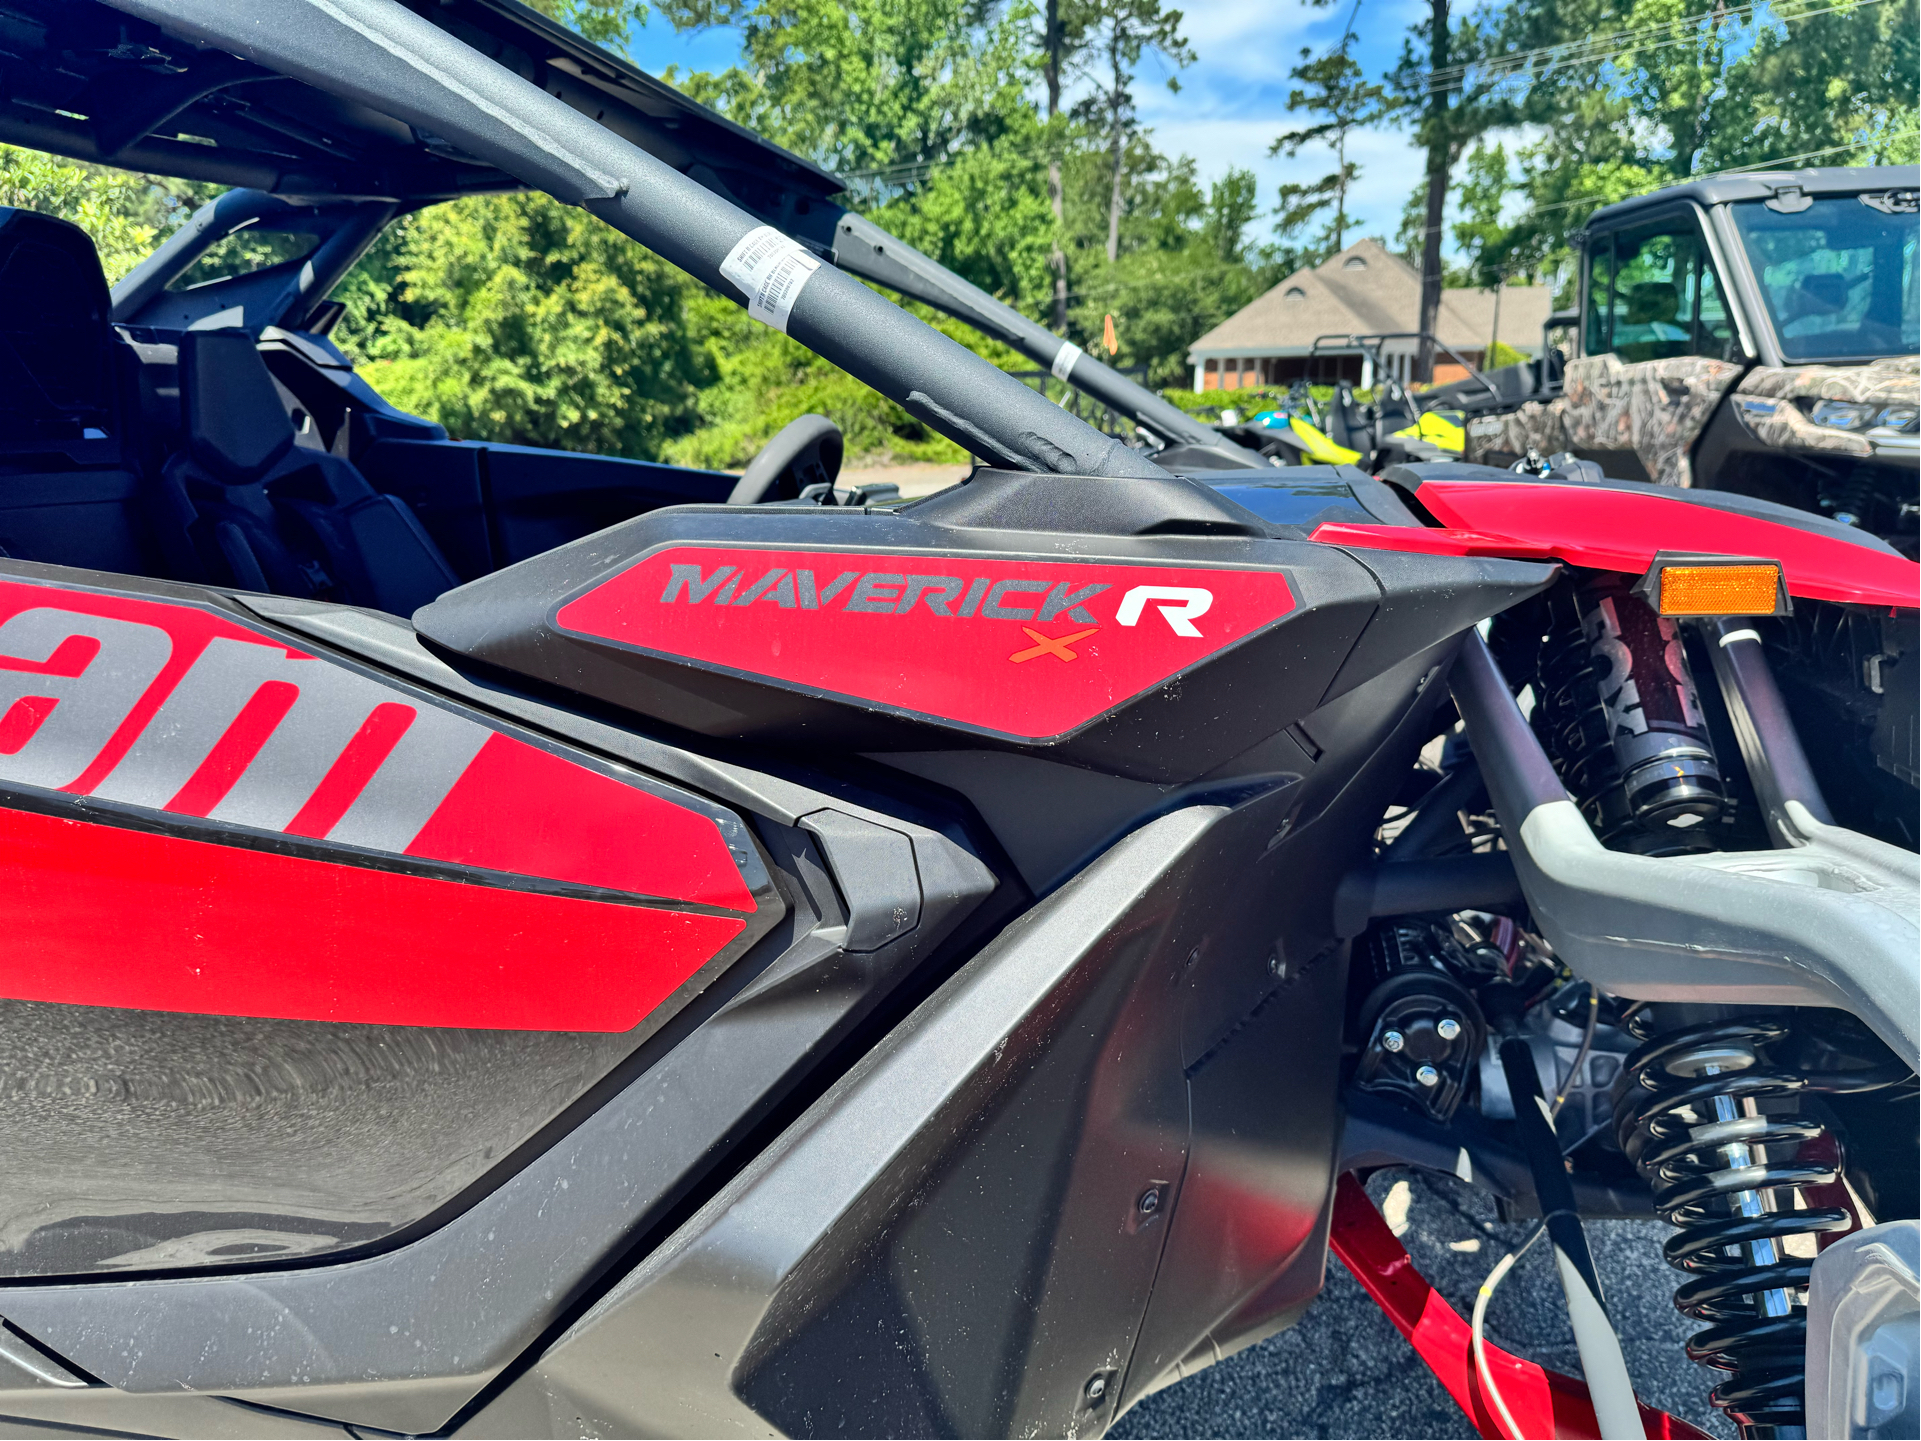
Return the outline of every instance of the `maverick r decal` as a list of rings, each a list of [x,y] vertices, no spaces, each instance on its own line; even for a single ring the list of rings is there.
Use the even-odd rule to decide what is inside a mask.
[[[556,609],[553,622],[560,630],[660,655],[1024,740],[1051,739],[1070,733],[1294,611],[1297,602],[1283,572],[1076,561],[1001,560],[955,555],[788,551],[679,545],[663,548]]]

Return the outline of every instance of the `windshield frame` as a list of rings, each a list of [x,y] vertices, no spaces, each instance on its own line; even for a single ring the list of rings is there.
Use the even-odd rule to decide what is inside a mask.
[[[1866,365],[1912,353],[1898,349],[1888,352],[1857,352],[1810,357],[1790,356],[1783,344],[1766,287],[1734,214],[1737,204],[1763,204],[1763,200],[1722,201],[1714,206],[1711,229],[1731,265],[1732,279],[1759,347],[1761,363],[1773,367]],[[1859,195],[1875,193],[1891,187],[1864,184],[1854,189],[1816,192],[1808,197],[1815,201],[1846,200],[1858,203]]]

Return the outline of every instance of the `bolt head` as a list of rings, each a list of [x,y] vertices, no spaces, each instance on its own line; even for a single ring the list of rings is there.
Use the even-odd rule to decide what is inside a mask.
[[[1105,1394],[1107,1387],[1107,1379],[1102,1375],[1095,1375],[1085,1384],[1084,1393],[1089,1402],[1098,1402]]]
[[[1415,1078],[1420,1085],[1427,1088],[1432,1088],[1438,1085],[1440,1081],[1440,1075],[1436,1068],[1431,1065],[1424,1064],[1418,1068],[1415,1074]]]
[[[1443,1040],[1452,1041],[1459,1037],[1462,1029],[1460,1023],[1452,1017],[1444,1017],[1438,1023],[1436,1029],[1438,1034]]]
[[[1398,1053],[1404,1048],[1405,1039],[1402,1033],[1391,1029],[1382,1034],[1381,1041],[1383,1048],[1390,1052]]]
[[[1146,1216],[1155,1214],[1159,1210],[1161,1202],[1161,1195],[1159,1187],[1153,1187],[1143,1192],[1137,1202],[1137,1208],[1142,1215]]]

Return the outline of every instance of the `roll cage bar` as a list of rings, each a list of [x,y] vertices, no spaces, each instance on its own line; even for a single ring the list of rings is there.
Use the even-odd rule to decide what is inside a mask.
[[[1324,334],[1316,338],[1310,347],[1308,358],[1345,349],[1360,349],[1374,365],[1378,374],[1381,368],[1381,351],[1385,342],[1400,339],[1425,340],[1467,371],[1470,377],[1479,382],[1498,403],[1501,398],[1497,389],[1480,368],[1473,365],[1451,347],[1429,332],[1406,331],[1357,334]],[[1410,392],[1409,398],[1416,401],[1416,409],[1425,409]],[[1323,349],[1325,342],[1336,342]]]
[[[324,9],[294,4],[298,37],[269,35],[279,5],[213,6],[163,0],[73,4],[71,0],[23,0],[43,26],[46,47],[81,61],[60,67],[68,90],[0,108],[0,139],[82,159],[233,185],[333,213],[388,203],[387,217],[460,195],[535,186],[568,196],[502,153],[443,128],[448,116],[419,89],[426,74],[458,92],[462,72],[486,65],[496,87],[521,82],[497,118],[512,117],[543,91],[550,117],[563,108],[702,187],[842,269],[939,309],[1004,342],[1166,444],[1217,451],[1216,464],[1260,464],[1157,395],[1069,344],[831,198],[845,189],[838,178],[728,120],[515,0],[379,0]],[[188,236],[176,236],[131,288],[118,287],[116,318],[126,321],[159,296],[172,276],[215,241],[217,217],[203,210]],[[346,51],[328,35],[402,33],[411,37],[399,50],[374,42],[406,89],[376,95],[336,63]],[[911,386],[896,399],[941,433],[960,439],[934,392]],[[997,447],[963,428],[968,449],[1011,464],[1023,446]],[[523,153],[544,143],[509,119],[500,138]],[[316,284],[293,300],[310,320],[326,291]],[[249,305],[247,326],[299,323],[292,315],[255,318]],[[35,76],[0,75],[16,91]],[[440,56],[423,69],[400,56]],[[892,395],[854,363],[844,367]],[[937,404],[922,414],[916,392]]]

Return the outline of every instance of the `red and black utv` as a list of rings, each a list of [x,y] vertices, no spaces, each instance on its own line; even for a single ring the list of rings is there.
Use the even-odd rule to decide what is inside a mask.
[[[8,0],[0,140],[237,186],[110,295],[85,234],[45,215],[0,218],[0,875],[5,1172],[0,1178],[0,1430],[155,1435],[1099,1434],[1140,1398],[1299,1319],[1339,1255],[1487,1435],[1693,1435],[1637,1401],[1589,1256],[1581,1218],[1661,1215],[1720,1404],[1753,1435],[1872,1434],[1918,1391],[1900,1359],[1916,1236],[1917,862],[1848,777],[1856,739],[1798,728],[1768,661],[1784,626],[1913,617],[1921,571],[1872,536],[1769,503],[1456,466],[1271,468],[1197,480],[1085,425],[844,274],[802,220],[833,183],[502,0]],[[380,227],[409,206],[517,186],[581,206],[899,402],[980,460],[968,483],[906,506],[836,492],[831,426],[779,437],[745,477],[455,440],[384,403],[325,340],[327,293]],[[1500,1352],[1426,1287],[1359,1184],[1388,1165],[1445,1172],[1545,1220],[1586,1384]],[[189,266],[241,223],[303,237],[279,263],[181,289]],[[1906,656],[1882,658],[1888,686],[1915,688]]]

